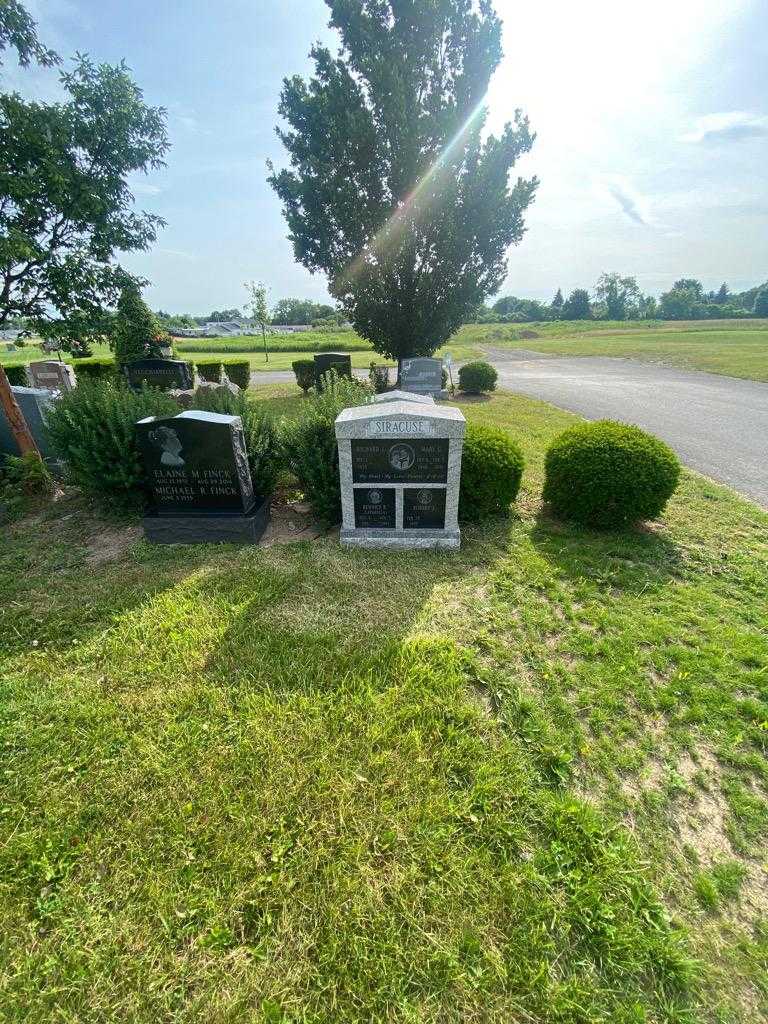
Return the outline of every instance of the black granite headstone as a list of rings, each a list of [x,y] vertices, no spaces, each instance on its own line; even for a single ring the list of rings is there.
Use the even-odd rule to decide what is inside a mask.
[[[403,488],[403,529],[445,529],[446,490],[442,488]]]
[[[356,439],[351,441],[353,483],[401,483],[406,482],[447,483],[449,439],[420,440],[411,438],[407,440]]]
[[[354,495],[355,525],[359,529],[395,529],[395,488],[355,488]]]
[[[240,417],[210,412],[188,411],[173,417],[158,419],[151,417],[137,423],[139,444],[152,496],[153,511],[162,516],[204,516],[249,513],[254,505],[254,495]]]
[[[193,375],[188,363],[182,360],[160,359],[151,358],[132,361],[124,368],[130,387],[135,390],[139,390],[145,386],[151,386],[166,390],[176,389],[187,390],[193,387]]]
[[[338,375],[350,378],[352,377],[351,357],[348,353],[332,352],[317,353],[314,357],[315,382],[318,389],[322,387],[322,376],[332,368]]]

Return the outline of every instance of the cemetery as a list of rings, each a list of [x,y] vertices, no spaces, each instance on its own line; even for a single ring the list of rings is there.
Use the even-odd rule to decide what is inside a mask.
[[[268,192],[282,209],[295,266],[270,244],[268,204],[252,201],[217,135],[215,172],[204,166],[207,131],[186,104],[150,105],[158,81],[183,83],[182,65],[142,89],[127,64],[47,50],[21,0],[0,2],[0,58],[59,76],[55,103],[0,89],[4,172],[0,186],[0,325],[12,348],[0,358],[0,1021],[15,1024],[750,1024],[768,1017],[768,511],[708,476],[676,441],[592,406],[580,415],[525,393],[514,373],[545,329],[514,326],[538,301],[499,298],[506,325],[480,323],[511,270],[510,251],[522,240],[539,178],[517,173],[536,137],[521,109],[494,135],[485,97],[502,55],[502,23],[492,3],[327,1],[337,53],[316,42],[305,79],[288,67],[276,105],[282,161],[268,159]],[[183,215],[182,189],[154,184],[180,132],[189,133],[185,188],[223,178],[229,232],[258,210],[253,266],[320,277],[333,306],[299,298],[268,301],[269,281],[248,280],[244,316],[229,297],[208,317],[151,312],[149,280],[127,267],[176,267],[177,287],[203,304],[222,249],[149,251],[167,222],[136,205],[140,195]],[[682,313],[726,308],[729,295],[683,277],[664,301]],[[602,276],[598,299],[612,313],[655,309],[629,277]],[[214,37],[222,20],[201,9],[195,27],[212,35],[205,53],[223,78],[239,52]],[[588,292],[557,290],[551,315],[592,314]],[[614,181],[603,200],[618,202],[635,230],[655,227]],[[195,238],[214,236],[222,209],[195,204]],[[281,5],[256,5],[261,22],[238,15],[254,37],[285,15]],[[160,35],[161,22],[142,6],[124,15]],[[291,48],[255,47],[273,71]],[[239,132],[237,154],[254,141],[262,123]],[[192,68],[216,110],[211,74]],[[259,81],[240,105],[262,108]],[[282,305],[289,326],[270,325]]]

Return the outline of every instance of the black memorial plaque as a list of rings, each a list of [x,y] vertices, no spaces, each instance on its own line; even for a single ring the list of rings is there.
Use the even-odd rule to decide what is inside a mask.
[[[395,490],[391,488],[364,488],[354,488],[355,528],[360,529],[395,529],[396,522],[395,515]]]
[[[445,529],[446,490],[442,488],[403,488],[403,529]]]
[[[442,386],[443,365],[441,360],[437,359],[424,357],[404,360],[401,369],[400,386],[402,390],[418,393],[433,394],[441,392]]]
[[[163,390],[179,389],[188,390],[193,387],[193,377],[189,366],[185,361],[165,359],[141,359],[129,363],[124,369],[131,389],[138,390],[145,386],[157,387]]]
[[[169,418],[140,421],[137,425],[139,444],[151,492],[154,512],[162,516],[180,516],[244,515],[252,511],[255,501],[241,424],[237,417],[213,413],[193,411]]]
[[[353,483],[447,483],[449,439],[422,440],[412,439],[397,440],[360,439],[351,441]]]

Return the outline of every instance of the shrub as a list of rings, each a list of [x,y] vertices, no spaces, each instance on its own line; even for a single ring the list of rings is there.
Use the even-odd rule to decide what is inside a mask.
[[[65,394],[50,409],[47,420],[47,432],[52,447],[60,459],[66,463],[70,479],[88,494],[124,507],[137,507],[144,503],[147,492],[147,485],[136,440],[135,423],[144,417],[173,415],[179,412],[179,407],[173,399],[155,389],[133,392],[121,381],[98,381],[84,380],[73,390]]]
[[[337,445],[334,426],[337,415],[345,408],[365,403],[373,394],[370,386],[358,380],[339,376],[332,369],[324,375],[324,390],[304,406],[298,420],[282,422],[282,443],[285,463],[297,478],[317,520],[325,526],[335,525],[341,518],[340,486]]]
[[[10,518],[21,512],[32,501],[50,496],[53,491],[53,483],[51,475],[45,463],[34,453],[28,453],[22,456],[6,456],[4,460],[0,460],[0,515]]]
[[[11,386],[20,386],[24,387],[28,386],[27,370],[25,365],[21,364],[16,364],[4,367],[8,380]]]
[[[314,385],[315,379],[314,360],[300,359],[292,362],[292,367],[298,385],[306,395]]]
[[[374,391],[378,394],[385,392],[389,386],[389,367],[386,365],[378,364],[371,362],[369,370],[369,379]]]
[[[274,417],[262,411],[260,404],[249,401],[245,394],[233,394],[225,389],[214,391],[204,389],[196,393],[192,408],[207,411],[239,416],[242,421],[249,466],[255,493],[263,497],[268,497],[273,493],[282,465],[282,450]]]
[[[235,384],[243,390],[247,390],[250,384],[250,363],[248,360],[226,359],[221,361],[223,369],[230,381]]]
[[[140,358],[161,358],[162,350],[169,340],[162,330],[158,321],[142,298],[141,293],[135,282],[131,281],[124,286],[118,301],[114,323],[112,340],[117,364],[121,367]]]
[[[470,423],[467,427],[462,458],[459,510],[460,517],[466,521],[478,522],[490,517],[507,513],[519,490],[524,464],[523,454],[517,444],[502,430]]]
[[[117,373],[117,365],[114,358],[91,358],[75,360],[72,363],[78,382],[83,379],[100,380],[111,379],[115,377]]]
[[[221,359],[203,359],[194,362],[199,377],[207,382],[219,383],[221,380],[222,369],[223,363]]]
[[[498,373],[488,362],[476,361],[464,365],[458,370],[459,390],[469,394],[478,394],[495,390]]]
[[[544,497],[557,515],[596,527],[609,528],[658,517],[677,486],[681,466],[674,452],[663,442],[636,427],[610,421],[600,421],[570,428],[554,440],[546,455]]]

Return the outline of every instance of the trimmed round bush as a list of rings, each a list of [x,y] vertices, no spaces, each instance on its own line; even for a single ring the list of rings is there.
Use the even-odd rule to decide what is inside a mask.
[[[292,367],[298,385],[306,395],[314,386],[315,382],[315,376],[314,361],[311,359],[300,359],[292,362]]]
[[[250,363],[248,360],[226,359],[221,361],[223,369],[230,382],[245,390],[250,386]]]
[[[680,465],[676,455],[664,442],[636,427],[606,420],[572,427],[554,440],[546,455],[544,497],[556,515],[594,527],[611,528],[658,517],[675,490],[679,479]]]
[[[459,505],[459,516],[463,521],[478,522],[494,516],[507,514],[519,491],[524,464],[524,457],[518,445],[502,430],[470,423],[467,426],[463,450]]]
[[[468,394],[479,394],[495,390],[498,374],[492,365],[483,361],[474,361],[466,364],[460,368],[458,373],[459,385],[459,390]]]

